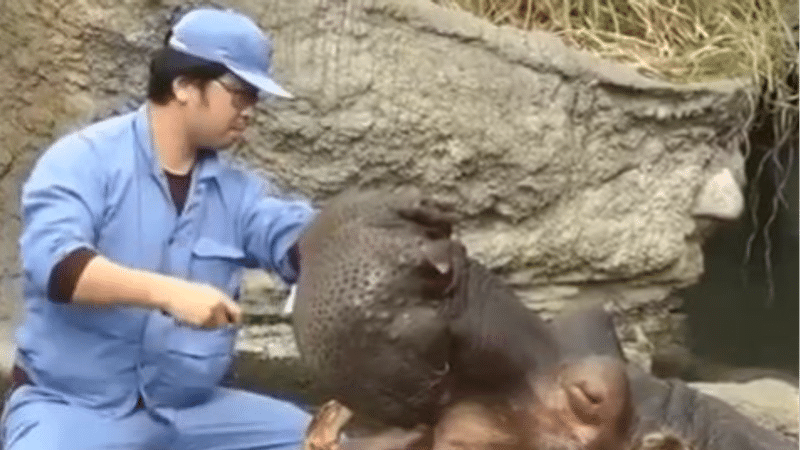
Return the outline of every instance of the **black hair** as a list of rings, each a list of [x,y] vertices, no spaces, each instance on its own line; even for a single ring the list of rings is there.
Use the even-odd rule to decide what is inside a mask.
[[[175,97],[172,87],[173,81],[178,77],[185,77],[188,81],[196,83],[203,90],[207,83],[227,73],[228,69],[222,64],[197,57],[174,49],[167,45],[172,33],[170,29],[164,40],[164,46],[155,53],[151,61],[147,96],[150,101],[163,106]]]

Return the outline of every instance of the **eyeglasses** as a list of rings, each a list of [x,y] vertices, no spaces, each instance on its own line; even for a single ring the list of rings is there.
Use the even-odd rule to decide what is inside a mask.
[[[213,80],[215,81],[227,91],[231,94],[233,106],[239,109],[244,109],[252,106],[259,100],[259,93],[257,89],[253,88],[246,88],[233,85],[231,82],[223,82],[223,79],[218,78]]]

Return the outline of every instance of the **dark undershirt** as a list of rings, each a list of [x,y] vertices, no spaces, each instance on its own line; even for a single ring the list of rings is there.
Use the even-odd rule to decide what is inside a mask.
[[[191,172],[185,175],[176,175],[165,171],[172,199],[175,205],[177,214],[180,215],[183,210],[191,182]]]
[[[89,262],[97,253],[93,250],[86,248],[79,248],[68,255],[54,267],[48,285],[49,298],[53,301],[61,303],[67,303],[71,301],[78,279]],[[179,216],[183,210],[191,182],[191,172],[186,175],[174,175],[165,171],[171,196]],[[296,243],[289,251],[289,261],[296,273],[299,269],[299,253]]]

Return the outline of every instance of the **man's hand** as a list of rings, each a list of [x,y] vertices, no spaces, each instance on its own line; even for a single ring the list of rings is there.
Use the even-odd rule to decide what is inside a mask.
[[[88,304],[101,306],[119,304],[138,306],[151,309],[159,309],[171,315],[177,320],[189,325],[208,328],[240,323],[242,314],[238,305],[222,291],[214,287],[152,272],[127,268],[112,262],[99,254],[89,262],[77,282],[72,301],[81,304]]]
[[[165,277],[154,286],[153,299],[156,304],[162,305],[161,309],[172,316],[180,322],[194,326],[211,328],[229,324],[236,324],[240,322],[242,314],[239,306],[222,291],[212,286],[182,280],[170,277]]]

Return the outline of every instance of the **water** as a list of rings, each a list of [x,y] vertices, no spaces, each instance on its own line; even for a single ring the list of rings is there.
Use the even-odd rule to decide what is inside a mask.
[[[748,186],[749,200],[748,209],[739,221],[722,225],[704,244],[706,264],[704,275],[698,284],[685,290],[681,295],[685,300],[684,309],[688,316],[690,346],[694,353],[714,361],[742,366],[755,366],[791,371],[796,377],[798,370],[798,324],[800,297],[798,290],[798,216],[798,187],[797,138],[795,134],[789,147],[783,149],[776,159],[766,158],[760,178],[755,177],[766,145],[756,146],[746,168],[748,180],[755,180]],[[762,129],[751,134],[751,141],[757,143],[772,142]],[[744,258],[749,241],[752,246],[749,258]],[[754,193],[758,193],[759,203],[753,203]],[[765,239],[764,228],[768,223],[769,227]],[[778,188],[783,184],[780,197]]]

